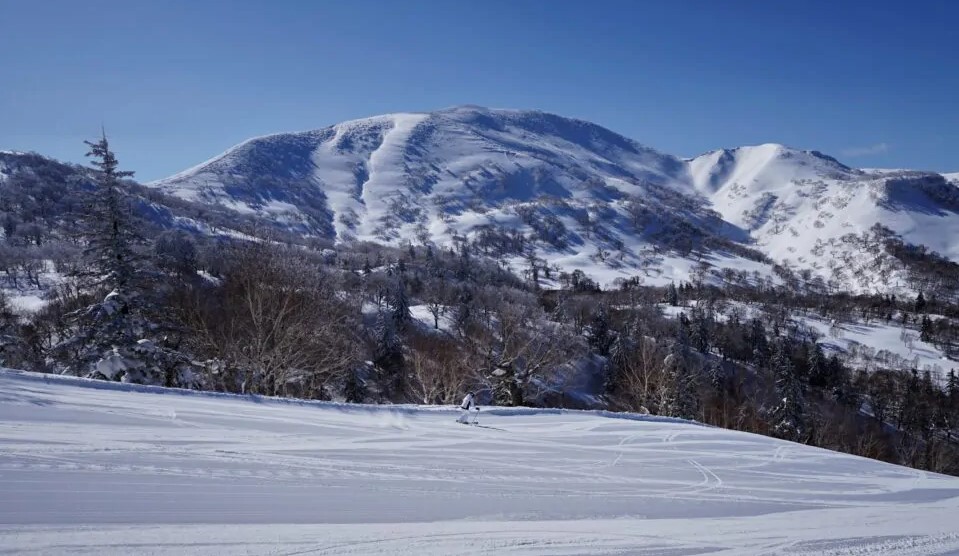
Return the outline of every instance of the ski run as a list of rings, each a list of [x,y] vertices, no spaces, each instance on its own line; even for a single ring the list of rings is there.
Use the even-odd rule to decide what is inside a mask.
[[[959,554],[959,479],[767,438],[670,419],[603,412],[483,408],[476,428],[456,424],[459,407],[361,406],[171,390],[3,370],[0,381],[0,554],[255,554],[259,555],[388,554],[717,554],[721,555],[780,554]]]

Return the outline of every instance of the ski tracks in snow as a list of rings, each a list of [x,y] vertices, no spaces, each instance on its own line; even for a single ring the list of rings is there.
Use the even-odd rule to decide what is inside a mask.
[[[659,419],[622,419],[586,412],[499,410],[483,417],[488,428],[456,425],[455,410],[265,403],[242,397],[102,389],[102,385],[61,379],[48,381],[0,372],[0,553],[173,554],[613,554],[945,554],[959,550],[954,518],[959,511],[959,480],[747,434]]]

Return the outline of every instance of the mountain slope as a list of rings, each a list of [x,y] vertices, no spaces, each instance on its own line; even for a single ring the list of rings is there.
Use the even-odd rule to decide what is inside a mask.
[[[867,171],[849,168],[830,157],[814,151],[800,151],[777,145],[762,145],[707,153],[689,162],[696,189],[710,198],[712,206],[729,222],[746,229],[757,242],[757,247],[775,261],[788,263],[797,268],[810,268],[841,286],[870,291],[881,290],[904,279],[903,273],[882,266],[893,262],[877,260],[874,247],[861,237],[878,223],[884,226],[908,243],[925,246],[954,261],[959,259],[959,189],[939,174],[901,170]]]
[[[872,291],[903,283],[907,275],[899,263],[887,256],[878,272],[864,244],[876,241],[867,234],[879,222],[908,243],[921,244],[957,262],[959,245],[951,239],[959,232],[959,189],[939,174],[903,171],[865,171],[851,168],[824,154],[771,144],[710,152],[689,161],[666,155],[591,123],[533,111],[499,110],[467,106],[427,113],[386,115],[347,122],[320,130],[254,138],[195,168],[150,185],[169,194],[266,218],[301,233],[344,241],[361,240],[399,244],[430,241],[448,246],[470,241],[484,253],[511,261],[517,270],[533,255],[569,271],[579,268],[607,283],[638,274],[655,283],[687,278],[698,260],[718,269],[725,267],[770,274],[770,263],[788,263],[847,289]]]
[[[347,122],[321,130],[253,139],[196,168],[149,185],[186,199],[213,203],[289,223],[294,229],[343,241],[360,240],[397,243],[433,241],[445,246],[466,240],[481,242],[481,252],[520,260],[531,253],[567,269],[584,268],[609,278],[634,275],[640,267],[665,276],[664,280],[686,277],[692,262],[682,256],[662,257],[678,235],[688,243],[683,255],[707,242],[721,246],[713,255],[751,264],[738,253],[747,236],[717,217],[694,190],[685,161],[655,151],[593,124],[538,112],[461,107],[425,114],[397,114]]]
[[[317,553],[536,554],[708,553],[713,554],[948,554],[959,549],[954,517],[959,509],[959,480],[754,435],[661,418],[599,412],[483,408],[480,429],[454,423],[457,412],[450,407],[352,406],[189,392],[0,370],[0,419],[5,425],[0,440],[0,549],[23,554],[70,552],[105,554]]]
[[[91,168],[61,162],[35,153],[0,151],[0,218],[5,222],[0,236],[13,243],[25,244],[24,239],[12,236],[20,235],[26,230],[33,230],[30,242],[39,246],[54,240],[68,238],[72,243],[78,217],[82,214],[86,197],[95,186],[96,174]],[[148,188],[128,179],[122,191],[127,195],[136,214],[147,228],[148,236],[165,229],[182,229],[199,234],[247,237],[242,234],[258,224],[250,215],[241,213],[229,207],[196,202],[163,193],[155,188]]]

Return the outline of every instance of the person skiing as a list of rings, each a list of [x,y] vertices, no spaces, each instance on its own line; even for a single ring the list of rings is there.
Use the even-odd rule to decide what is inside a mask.
[[[475,396],[473,391],[469,391],[463,399],[460,408],[463,412],[457,420],[458,423],[465,424],[476,424],[478,417],[479,408],[475,402]],[[477,414],[471,423],[470,419],[471,411],[475,408]]]

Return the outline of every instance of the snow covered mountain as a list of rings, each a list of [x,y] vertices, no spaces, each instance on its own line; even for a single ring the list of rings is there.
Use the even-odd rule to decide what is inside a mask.
[[[686,276],[693,263],[685,257],[694,248],[707,244],[716,255],[748,265],[762,257],[739,247],[750,240],[743,231],[720,220],[694,188],[686,161],[655,151],[594,124],[538,112],[461,107],[425,114],[396,114],[342,123],[326,129],[252,139],[195,168],[149,185],[185,199],[221,205],[286,223],[305,232],[339,239],[396,243],[433,241],[444,246],[460,241],[478,241],[484,253],[519,260],[531,252],[566,269],[581,268],[610,283],[616,276],[630,277],[643,267],[667,280]],[[686,242],[680,256],[666,256],[673,243]]]
[[[955,554],[959,547],[955,518],[959,509],[959,479],[769,438],[667,418],[614,413],[520,408],[482,408],[480,427],[457,425],[453,407],[363,406],[193,392],[0,370],[0,552],[22,554],[536,554],[812,554],[908,555]]]
[[[149,185],[187,200],[216,205],[279,222],[298,232],[346,241],[363,240],[398,244],[432,241],[444,246],[463,241],[475,241],[484,252],[520,264],[531,253],[566,270],[581,269],[603,282],[640,273],[653,283],[687,278],[696,261],[703,260],[714,267],[769,272],[770,263],[787,263],[853,290],[884,288],[898,280],[893,260],[882,274],[870,269],[875,257],[863,252],[866,232],[879,222],[907,243],[923,245],[955,261],[959,260],[959,194],[955,176],[906,171],[865,171],[848,167],[827,155],[772,144],[715,151],[687,160],[661,153],[594,124],[535,111],[499,110],[467,106],[426,113],[393,114],[352,121],[313,131],[252,138],[202,165]]]
[[[943,175],[903,170],[861,170],[848,167],[834,159],[815,151],[799,151],[772,144],[710,152],[688,161],[696,189],[711,200],[711,205],[727,221],[748,231],[760,250],[776,262],[788,263],[797,268],[810,268],[838,285],[851,284],[865,290],[880,290],[898,278],[894,269],[880,272],[883,261],[877,258],[877,252],[860,237],[876,223],[885,226],[908,243],[925,246],[954,261],[959,259],[959,189]]]
[[[251,139],[196,167],[138,189],[142,214],[160,225],[228,235],[244,235],[265,223],[286,233],[349,242],[359,240],[399,245],[430,242],[450,247],[468,242],[482,254],[500,258],[518,272],[547,264],[569,272],[578,269],[604,284],[639,275],[653,285],[688,279],[703,262],[717,275],[733,268],[741,278],[751,274],[772,275],[774,263],[805,271],[842,290],[865,291],[918,288],[904,261],[888,252],[888,237],[923,247],[959,262],[959,174],[853,169],[824,154],[771,144],[714,151],[686,160],[656,151],[589,122],[534,111],[498,110],[466,106],[426,113],[393,114],[346,122],[314,131],[280,134]],[[89,182],[88,171],[31,154],[0,151],[0,186],[16,171],[65,184]]]

